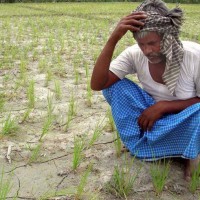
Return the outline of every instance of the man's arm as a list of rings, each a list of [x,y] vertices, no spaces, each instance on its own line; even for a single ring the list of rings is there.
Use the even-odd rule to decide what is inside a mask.
[[[177,113],[196,103],[198,103],[200,102],[200,98],[199,97],[196,97],[185,100],[181,100],[167,101],[160,101],[146,109],[143,112],[138,119],[138,125],[144,130],[151,130],[152,127],[155,122],[156,121],[161,118],[164,114],[173,113]]]
[[[120,79],[116,76],[116,75],[109,71],[109,68],[116,45],[122,37],[126,34],[128,30],[133,32],[136,31],[140,31],[139,27],[144,25],[145,24],[137,20],[143,19],[147,17],[145,13],[143,12],[135,12],[125,17],[120,21],[111,35],[101,53],[98,58],[94,67],[92,76],[91,81],[91,88],[94,90],[101,90],[108,87]]]

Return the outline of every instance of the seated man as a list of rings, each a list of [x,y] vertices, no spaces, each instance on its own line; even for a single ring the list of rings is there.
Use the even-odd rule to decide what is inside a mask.
[[[91,79],[91,88],[94,90],[103,90],[103,94],[111,107],[114,120],[122,141],[131,153],[139,158],[149,160],[171,157],[181,157],[186,160],[185,177],[187,180],[191,175],[192,169],[198,165],[198,155],[200,151],[200,64],[200,45],[193,42],[181,42],[178,37],[182,20],[182,9],[176,8],[170,11],[161,0],[146,0],[131,14],[123,18],[118,24],[108,40],[104,48],[96,62]],[[117,43],[125,35],[127,31],[131,31],[137,43],[124,51],[115,59],[111,62],[112,56]],[[124,77],[129,74],[136,74],[143,88],[143,89],[138,86],[133,82]]]

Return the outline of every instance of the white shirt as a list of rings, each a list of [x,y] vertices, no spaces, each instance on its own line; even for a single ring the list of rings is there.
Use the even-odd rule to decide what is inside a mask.
[[[156,82],[152,78],[149,71],[148,59],[146,58],[137,44],[132,46],[128,48],[120,54],[117,58],[112,61],[109,69],[121,79],[123,79],[126,75],[130,74],[134,74],[136,73],[139,80],[144,90],[150,94],[156,101],[165,100],[169,100],[188,99],[196,96],[200,97],[200,45],[193,42],[186,41],[182,42],[184,50],[183,62],[181,63],[181,67],[179,76],[175,90],[175,97],[170,93],[166,85]]]

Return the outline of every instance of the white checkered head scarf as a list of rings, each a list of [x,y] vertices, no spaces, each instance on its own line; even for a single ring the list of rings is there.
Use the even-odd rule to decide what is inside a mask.
[[[181,41],[179,39],[179,35],[180,29],[183,19],[183,11],[179,8],[175,8],[170,10],[166,7],[164,2],[160,0],[146,0],[134,11],[145,11],[148,17],[141,21],[145,23],[140,32],[145,31],[149,32],[154,31],[162,34],[163,36],[161,44],[161,52],[166,58],[166,65],[164,73],[162,78],[164,82],[169,90],[171,94],[175,95],[174,92],[179,75],[180,69],[180,64],[183,59],[183,49]]]

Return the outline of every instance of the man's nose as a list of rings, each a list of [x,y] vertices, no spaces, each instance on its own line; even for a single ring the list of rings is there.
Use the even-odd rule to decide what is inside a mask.
[[[148,45],[146,45],[145,47],[144,45],[143,52],[145,55],[148,55],[153,52],[152,48]]]

